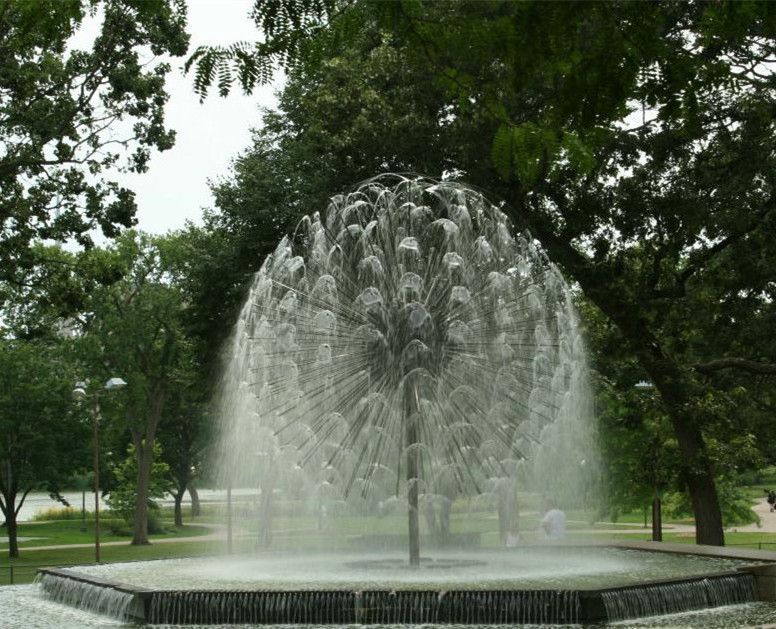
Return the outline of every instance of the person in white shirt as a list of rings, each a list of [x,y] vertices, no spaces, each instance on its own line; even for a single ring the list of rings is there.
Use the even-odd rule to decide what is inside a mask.
[[[561,540],[565,538],[566,522],[566,514],[558,508],[548,505],[544,516],[540,524],[540,533],[543,539],[554,540]]]

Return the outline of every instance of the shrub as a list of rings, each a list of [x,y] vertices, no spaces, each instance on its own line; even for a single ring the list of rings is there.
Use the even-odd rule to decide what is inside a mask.
[[[33,517],[33,521],[45,521],[68,520],[80,520],[82,516],[80,508],[70,507],[51,507],[43,511],[35,513]],[[93,512],[87,511],[85,512],[86,519],[93,519]]]
[[[135,486],[135,482],[137,471],[137,464],[134,446],[129,445],[126,459],[118,464],[110,467],[117,484],[108,494],[106,501],[112,513],[124,519],[124,526],[117,526],[116,531],[128,531],[127,535],[131,535],[132,525],[135,511],[137,496]],[[166,463],[161,461],[161,448],[158,444],[154,444],[154,461],[151,473],[151,484],[149,489],[148,510],[148,534],[157,534],[166,532],[162,526],[159,506],[153,499],[162,497],[173,487],[169,477],[169,468]],[[125,533],[116,532],[117,536]]]

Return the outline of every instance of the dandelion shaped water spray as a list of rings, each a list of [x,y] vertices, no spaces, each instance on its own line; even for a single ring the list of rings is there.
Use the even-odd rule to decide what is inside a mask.
[[[222,446],[225,479],[234,486],[260,487],[258,535],[263,545],[271,544],[273,504],[281,496],[300,498],[307,515],[326,513],[326,505],[339,505],[341,512],[380,515],[390,504],[402,510],[410,565],[420,562],[421,527],[450,541],[450,512],[454,504],[475,505],[519,490],[567,500],[584,493],[582,466],[592,459],[591,407],[584,349],[568,285],[528,234],[515,235],[505,215],[477,192],[455,183],[385,176],[369,181],[350,194],[333,197],[326,211],[305,217],[292,237],[284,238],[257,273],[235,329],[222,388]]]

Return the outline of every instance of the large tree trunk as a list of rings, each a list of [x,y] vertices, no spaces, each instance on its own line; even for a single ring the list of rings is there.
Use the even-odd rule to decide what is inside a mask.
[[[696,522],[696,544],[724,546],[724,533],[720,505],[711,467],[705,455],[705,444],[701,431],[690,423],[690,418],[677,417],[679,413],[673,412],[670,417],[685,466],[682,476],[689,490]]]
[[[6,525],[9,542],[9,558],[19,558],[17,519],[13,507],[12,506],[6,516]]]
[[[681,455],[683,467],[681,477],[686,484],[692,503],[696,526],[696,544],[724,546],[724,533],[720,505],[712,467],[708,458],[704,439],[700,424],[701,418],[688,409],[697,408],[694,398],[695,383],[672,358],[664,353],[658,341],[650,335],[645,340],[641,335],[642,343],[636,350],[639,361],[650,376],[658,391],[668,413]]]
[[[137,472],[136,503],[134,516],[132,545],[149,545],[150,541],[148,537],[148,507],[151,476],[153,461],[153,446],[158,425],[160,420],[165,397],[163,382],[152,396],[148,417],[143,431],[138,427],[137,413],[134,407],[130,412],[133,426],[131,430],[133,441],[136,451]]]
[[[185,494],[185,487],[184,489],[176,492],[174,496],[174,525],[177,527],[183,527],[182,512],[182,500]]]
[[[16,496],[13,494],[8,494],[4,492],[1,503],[3,515],[5,519],[4,526],[6,529],[9,542],[9,558],[18,558],[19,554],[17,529],[16,510],[15,502]]]
[[[151,469],[152,463],[152,445],[141,440],[141,444],[136,444],[137,472],[136,501],[132,545],[149,545],[150,541],[148,537],[148,505]]]
[[[196,517],[201,515],[201,504],[197,489],[193,483],[189,483],[188,490],[191,500],[191,513],[192,517]]]

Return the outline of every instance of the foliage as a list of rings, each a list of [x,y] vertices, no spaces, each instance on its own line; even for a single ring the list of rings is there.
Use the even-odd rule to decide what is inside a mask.
[[[153,448],[169,392],[189,381],[184,376],[193,359],[193,350],[182,324],[184,305],[181,292],[171,281],[155,239],[129,231],[118,238],[114,244],[103,251],[122,271],[122,279],[110,285],[98,287],[88,295],[83,313],[79,318],[79,328],[82,334],[85,361],[93,367],[102,381],[119,374],[129,385],[117,396],[104,396],[105,403],[117,407],[118,413],[111,413],[113,418],[123,415],[123,420],[114,422],[110,429],[114,436],[128,434],[137,459],[135,534],[133,543],[147,543],[147,507],[146,500],[154,458]]]
[[[323,33],[323,24],[318,17],[333,12],[337,3],[333,0],[287,0],[256,3],[251,16],[258,29],[267,35],[270,41],[253,43],[237,42],[227,46],[201,46],[190,56],[185,65],[187,71],[195,67],[194,85],[196,93],[202,98],[206,96],[209,88],[215,83],[221,96],[226,96],[233,86],[236,78],[246,93],[251,93],[256,86],[268,83],[278,66],[292,67],[297,65],[300,52],[311,35]]]
[[[45,240],[65,241],[72,238],[85,247],[92,246],[90,231],[97,228],[110,238],[134,222],[135,204],[133,193],[100,175],[117,166],[141,173],[146,170],[152,149],[168,150],[174,142],[174,132],[164,127],[165,77],[171,67],[155,59],[163,55],[182,56],[187,50],[188,36],[185,32],[185,4],[180,0],[139,1],[135,0],[42,0],[35,2],[5,1],[0,4],[0,157],[0,213],[5,229],[0,235],[0,258],[4,260],[1,273],[5,278],[37,264],[33,243]],[[99,31],[90,48],[83,49],[71,39],[89,21],[99,22]]]
[[[35,243],[30,250],[35,265],[31,268],[6,269],[6,281],[0,280],[0,306],[7,334],[18,338],[31,339],[47,337],[54,333],[70,336],[77,327],[75,317],[87,309],[89,296],[100,287],[110,285],[119,280],[126,268],[105,250],[96,248],[76,254],[56,246]]]
[[[114,477],[113,488],[106,498],[106,503],[111,511],[121,516],[127,523],[131,523],[134,519],[138,497],[137,488],[137,456],[133,444],[127,448],[127,457],[119,463],[111,466],[111,472]],[[155,500],[163,498],[166,493],[172,491],[172,485],[169,478],[170,470],[168,465],[161,460],[161,446],[155,442],[153,449],[154,461],[151,468],[149,486],[147,496],[149,511],[149,518],[148,525],[149,533],[159,533],[163,532],[159,515],[159,506]]]
[[[728,478],[718,479],[717,486],[719,491],[723,522],[726,528],[746,525],[753,523],[759,523],[759,516],[752,510],[752,501],[745,491]],[[667,495],[663,503],[665,513],[673,517],[687,517],[692,516],[692,506],[686,492],[673,492]]]
[[[81,509],[71,506],[66,507],[51,507],[43,511],[36,513],[33,517],[33,521],[49,521],[72,520],[80,520],[82,516]],[[86,518],[93,519],[93,513],[89,511],[85,512]]]
[[[51,339],[32,342],[5,338],[0,338],[0,507],[11,539],[10,556],[18,554],[16,543],[16,516],[28,492],[39,487],[55,493],[62,488],[62,483],[74,470],[83,465],[86,453],[80,444],[88,443],[89,425],[70,402],[70,391],[72,386],[74,367],[70,361],[71,343],[61,339]]]

